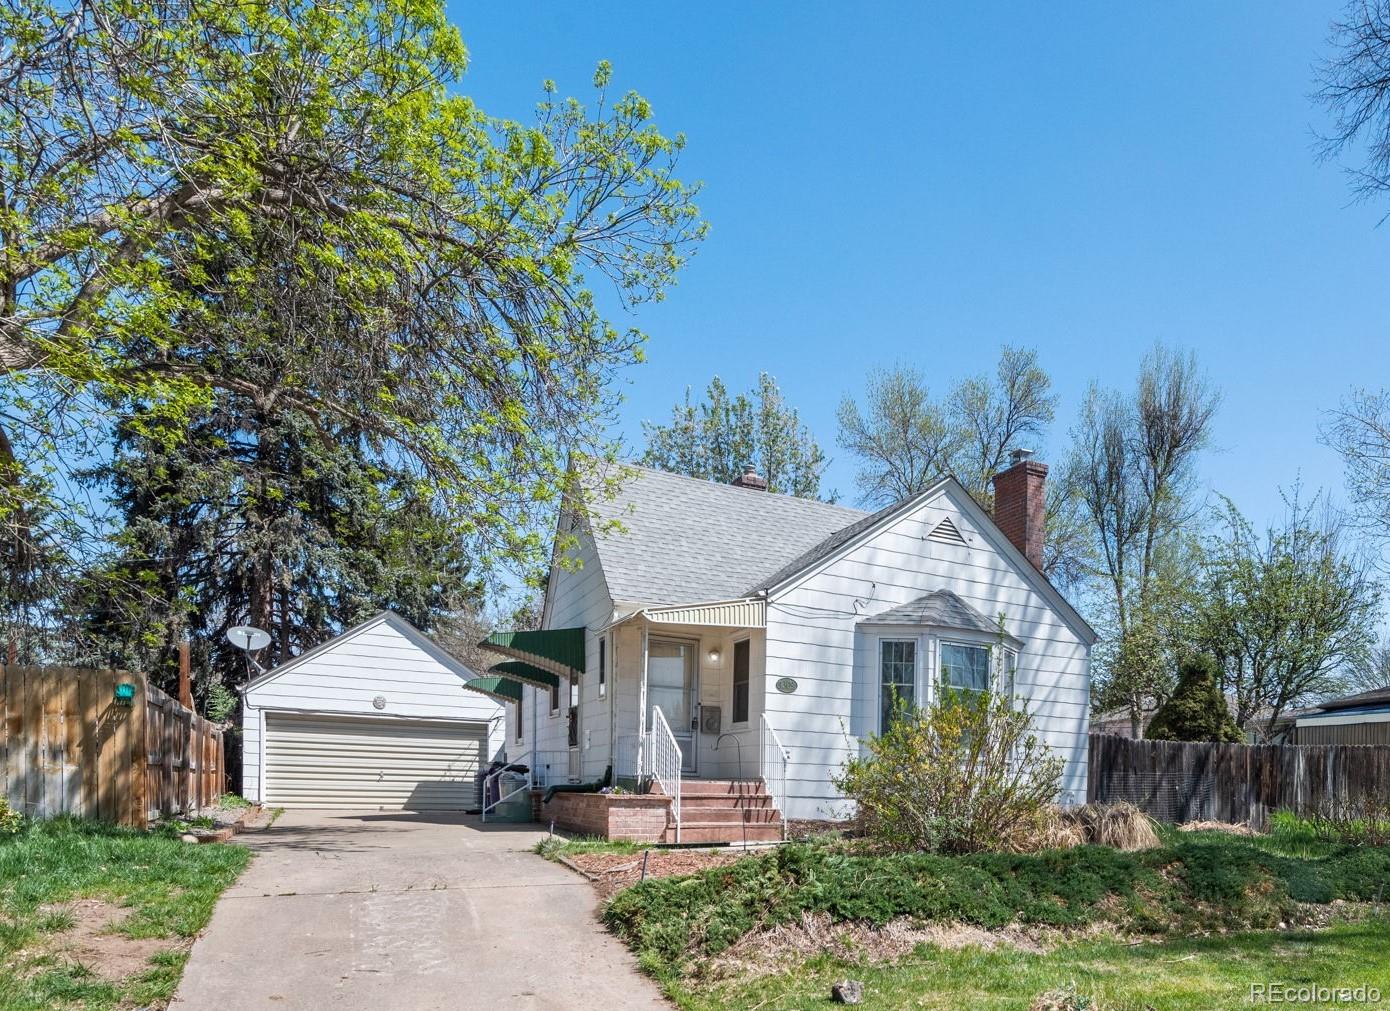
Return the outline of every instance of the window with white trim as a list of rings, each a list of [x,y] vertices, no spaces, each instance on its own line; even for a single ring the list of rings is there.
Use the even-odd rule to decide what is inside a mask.
[[[986,646],[944,641],[940,642],[940,682],[943,687],[956,691],[983,694],[989,691],[991,679],[990,672],[990,647]]]
[[[894,718],[902,712],[903,708],[916,706],[917,639],[880,639],[879,644],[880,706],[880,732],[887,730]]]
[[[599,637],[598,674],[597,689],[599,698],[606,697],[606,672],[607,650],[607,634]]]
[[[732,723],[737,724],[747,723],[749,719],[750,701],[750,640],[744,639],[736,641],[733,646],[732,697]]]

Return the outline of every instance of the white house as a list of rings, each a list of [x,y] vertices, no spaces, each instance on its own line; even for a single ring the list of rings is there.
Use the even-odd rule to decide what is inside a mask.
[[[846,812],[830,778],[866,736],[877,732],[897,697],[929,705],[943,682],[968,690],[996,685],[1012,692],[1031,713],[1041,736],[1066,762],[1063,798],[1085,801],[1090,649],[1096,634],[1040,572],[1045,466],[1022,455],[995,480],[997,522],[949,477],[905,501],[875,513],[765,492],[766,483],[750,471],[730,486],[632,467],[611,496],[593,496],[589,511],[565,510],[552,566],[540,632],[497,633],[484,644],[510,658],[491,672],[522,684],[520,701],[507,706],[507,755],[533,768],[541,782],[599,781],[610,767],[618,780],[655,778],[664,789],[703,793],[691,780],[761,779],[786,818],[830,818]]]
[[[478,773],[501,749],[503,738],[503,700],[520,698],[520,692],[483,678],[468,692],[463,687],[476,675],[399,615],[388,610],[280,666],[252,679],[243,692],[243,795],[250,800],[286,807],[399,810],[466,809],[478,807]]]

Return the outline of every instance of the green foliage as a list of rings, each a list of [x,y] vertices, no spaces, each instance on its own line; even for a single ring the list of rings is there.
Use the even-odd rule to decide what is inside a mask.
[[[24,828],[25,820],[22,813],[13,809],[6,799],[0,798],[0,836],[11,836],[17,834]]]
[[[754,928],[799,921],[803,914],[828,914],[835,920],[883,924],[899,916],[938,922],[965,922],[992,929],[1014,922],[1071,928],[1101,921],[1149,932],[1275,925],[1295,912],[1292,902],[1366,901],[1382,887],[1390,868],[1390,849],[1345,849],[1313,861],[1269,854],[1255,842],[1231,836],[1181,834],[1166,848],[1129,853],[1094,846],[1024,855],[982,853],[959,856],[915,854],[865,855],[829,847],[794,844],[689,877],[652,880],[617,894],[604,909],[605,920],[650,964],[678,970],[689,959],[718,954]]]
[[[432,514],[479,567],[542,559],[541,527],[570,483],[569,451],[603,455],[616,371],[641,359],[642,333],[609,324],[590,286],[616,290],[621,309],[662,297],[704,231],[690,187],[674,171],[685,140],[660,133],[640,95],[610,93],[611,67],[599,66],[591,102],[560,98],[547,86],[529,124],[489,117],[458,89],[467,53],[439,0],[408,4],[354,0],[328,7],[267,0],[230,4],[18,0],[0,9],[0,69],[13,100],[0,107],[0,183],[6,191],[0,218],[0,368],[8,378],[0,452],[1,508],[21,517],[27,545],[63,542],[35,528],[71,521],[109,490],[101,468],[84,482],[73,472],[79,462],[105,464],[119,419],[123,452],[153,459],[158,479],[188,482],[188,495],[143,481],[153,525],[230,479],[214,453],[217,438],[244,452],[261,444],[280,467],[336,467],[349,445],[364,468],[389,462],[369,514],[416,507]],[[309,481],[264,489],[264,512],[291,527]],[[151,594],[176,620],[186,605],[162,585]],[[138,529],[129,548],[139,560],[156,535]],[[145,593],[145,568],[120,577]]]
[[[1064,765],[1033,732],[1031,718],[1003,693],[958,693],[943,688],[941,701],[925,709],[903,710],[882,734],[867,740],[867,755],[851,758],[834,783],[856,806],[864,831],[877,842],[892,849],[970,852],[1019,845],[1039,830],[1045,806],[1057,797]]]
[[[1241,743],[1245,737],[1231,716],[1227,703],[1217,684],[1217,666],[1213,658],[1205,654],[1195,654],[1184,660],[1180,668],[1177,685],[1172,694],[1155,714],[1146,731],[1146,738],[1156,740]]]
[[[1369,662],[1380,619],[1381,590],[1361,552],[1347,541],[1341,520],[1318,499],[1305,503],[1295,491],[1283,520],[1259,535],[1229,499],[1222,504],[1219,529],[1207,539],[1202,576],[1199,634],[1202,647],[1217,659],[1222,688],[1236,698],[1236,719],[1243,723],[1257,714],[1271,726],[1288,708],[1341,692],[1352,674]]]
[[[812,498],[820,494],[820,478],[828,461],[795,409],[788,406],[773,377],[760,372],[757,389],[731,397],[718,375],[710,381],[704,402],[693,404],[688,387],[683,402],[674,406],[669,424],[643,423],[647,445],[640,462],[653,468],[728,484],[752,465],[767,480],[769,492]]]

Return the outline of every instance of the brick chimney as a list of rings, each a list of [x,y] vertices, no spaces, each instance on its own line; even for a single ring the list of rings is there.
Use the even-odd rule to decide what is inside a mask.
[[[766,479],[759,475],[754,465],[750,463],[746,465],[743,473],[731,482],[732,486],[754,490],[767,491],[768,483]]]
[[[1045,464],[1030,459],[1032,451],[1019,449],[1011,453],[1012,466],[993,477],[994,501],[993,518],[998,527],[1035,567],[1041,570],[1043,562],[1045,482],[1048,468]]]

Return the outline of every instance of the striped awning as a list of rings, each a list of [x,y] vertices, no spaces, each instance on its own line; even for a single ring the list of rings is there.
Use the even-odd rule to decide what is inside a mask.
[[[581,627],[524,631],[496,631],[479,643],[480,647],[532,665],[562,677],[568,678],[585,670],[585,629]]]
[[[526,662],[512,660],[498,663],[489,668],[489,673],[498,675],[511,680],[544,689],[557,689],[561,679],[556,675]]]
[[[523,686],[520,682],[505,677],[493,676],[481,676],[469,680],[464,683],[465,688],[488,696],[500,702],[521,702]]]

